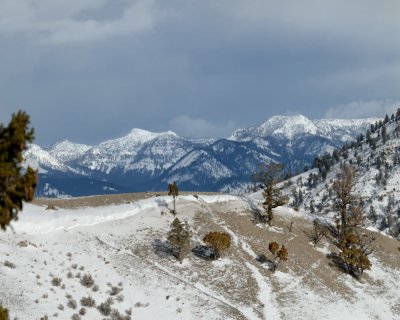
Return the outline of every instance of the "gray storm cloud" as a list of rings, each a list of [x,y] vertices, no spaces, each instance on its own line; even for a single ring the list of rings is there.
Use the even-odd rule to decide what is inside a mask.
[[[340,115],[347,117],[377,116],[379,112],[388,113],[387,101],[400,101],[400,43],[397,38],[400,31],[400,2],[396,0],[305,1],[227,0],[212,1],[174,0],[68,0],[2,0],[0,4],[0,122],[6,122],[12,112],[20,108],[28,111],[36,128],[38,143],[47,144],[66,138],[79,142],[92,143],[120,135],[134,127],[155,131],[174,130],[183,135],[197,137],[209,133],[219,136],[229,135],[233,129],[258,123],[275,114],[300,113],[313,118]],[[357,105],[357,112],[349,110]]]

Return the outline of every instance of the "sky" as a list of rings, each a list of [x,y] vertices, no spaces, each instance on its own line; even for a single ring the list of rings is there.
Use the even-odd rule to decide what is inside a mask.
[[[302,114],[310,118],[348,118],[381,117],[400,107],[400,0],[305,0],[301,1],[237,0],[0,0],[0,123],[8,123],[12,113],[20,109],[29,113],[36,131],[36,143],[45,146],[66,139],[76,142],[92,144],[128,133],[133,127],[157,132],[171,130],[186,137],[227,137],[236,129],[261,123],[273,115]]]

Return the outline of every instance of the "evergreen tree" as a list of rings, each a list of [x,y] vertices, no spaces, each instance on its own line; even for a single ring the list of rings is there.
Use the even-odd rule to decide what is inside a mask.
[[[171,224],[171,228],[168,234],[168,240],[172,247],[172,254],[181,262],[185,256],[190,252],[190,229],[187,223],[183,223],[176,217]]]
[[[18,220],[18,212],[23,208],[23,201],[29,202],[33,200],[34,192],[37,182],[37,173],[29,166],[24,172],[21,165],[23,158],[23,151],[25,151],[28,143],[33,141],[34,135],[33,129],[28,128],[30,122],[29,117],[25,112],[20,111],[12,115],[12,118],[7,128],[0,124],[0,225],[1,229],[5,230],[12,220]],[[0,306],[0,320],[8,320],[8,310]]]
[[[371,221],[375,224],[376,224],[378,217],[375,209],[373,205],[370,206],[369,214],[368,216]]]
[[[176,198],[177,198],[179,194],[179,190],[175,181],[171,184],[168,184],[168,195],[173,197],[173,210],[171,210],[171,214],[172,212],[175,216],[176,214]]]
[[[299,198],[299,202],[301,205],[304,201],[304,198],[302,190],[300,189],[298,193]]]
[[[388,197],[387,205],[385,209],[386,213],[387,214],[391,214],[395,206],[395,199],[393,194],[390,194]]]
[[[315,213],[314,203],[313,199],[311,202],[310,200],[310,213]]]
[[[263,184],[263,193],[264,201],[262,205],[266,213],[266,221],[270,224],[273,218],[273,214],[272,209],[282,205],[287,204],[288,198],[282,195],[281,191],[275,186],[280,180],[282,174],[283,166],[277,163],[270,163],[262,166],[258,172],[252,176],[252,179],[259,182]]]
[[[387,142],[389,137],[388,136],[386,126],[383,126],[381,132],[382,130],[382,141],[385,145],[386,143]]]
[[[343,266],[347,272],[356,278],[359,279],[363,273],[363,271],[371,268],[371,263],[368,256],[372,251],[369,247],[367,243],[363,242],[362,237],[358,233],[354,232],[349,232],[342,240],[340,244],[340,248],[342,252],[339,255],[343,262]]]
[[[386,114],[384,120],[384,122],[385,124],[389,122],[390,119],[389,118],[388,114]]]
[[[33,141],[33,129],[28,129],[29,121],[29,116],[25,113],[20,111],[13,115],[8,127],[4,127],[0,123],[0,226],[4,231],[12,220],[17,220],[19,211],[22,210],[23,201],[29,202],[33,200],[34,192],[37,182],[37,176],[35,171],[29,167],[23,172],[21,164],[23,160],[23,151],[26,150],[28,143]]]

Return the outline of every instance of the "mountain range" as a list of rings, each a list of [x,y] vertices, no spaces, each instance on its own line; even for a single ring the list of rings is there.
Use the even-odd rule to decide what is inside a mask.
[[[171,131],[155,133],[135,128],[125,136],[105,141],[93,146],[74,143],[66,140],[45,148],[32,144],[25,153],[25,164],[38,169],[40,182],[37,191],[37,196],[54,197],[83,196],[98,194],[164,190],[168,182],[175,181],[182,190],[193,190],[234,192],[250,182],[250,175],[256,171],[261,164],[273,161],[283,163],[293,172],[302,172],[305,165],[310,165],[316,156],[330,152],[348,142],[367,130],[371,123],[375,123],[377,119],[366,119],[344,120],[331,119],[313,120],[301,115],[295,116],[275,116],[260,124],[247,128],[237,130],[229,137],[225,139],[210,138],[198,139],[183,138]]]

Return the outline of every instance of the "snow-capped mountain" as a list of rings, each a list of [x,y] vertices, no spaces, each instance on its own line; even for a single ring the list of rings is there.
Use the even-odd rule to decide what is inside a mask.
[[[350,120],[310,120],[303,116],[276,116],[257,126],[238,130],[228,139],[190,139],[181,137],[171,131],[155,133],[135,128],[125,136],[115,139],[108,140],[94,146],[83,145],[65,141],[55,144],[46,150],[34,145],[25,155],[27,162],[36,161],[42,176],[39,190],[44,188],[46,182],[49,188],[55,188],[62,191],[65,183],[71,186],[68,193],[75,196],[99,193],[130,191],[163,190],[167,182],[176,181],[185,189],[212,191],[225,189],[230,186],[248,182],[251,174],[263,163],[273,161],[284,163],[293,171],[302,171],[305,164],[310,165],[316,155],[331,151],[364,132],[375,119]],[[72,190],[72,178],[84,180]],[[57,186],[53,185],[57,177]],[[90,187],[96,185],[95,191]]]
[[[121,138],[105,141],[87,151],[76,163],[85,168],[108,175],[117,172],[122,172],[124,174],[131,172],[141,172],[144,176],[150,177],[171,166],[183,156],[193,149],[195,144],[180,137],[171,131],[160,133],[154,133],[139,129],[133,129],[128,135]]]
[[[35,144],[30,144],[27,150],[24,155],[25,159],[23,166],[25,167],[29,166],[33,168],[38,170],[39,173],[47,173],[48,170],[53,171],[57,171],[67,173],[73,170],[73,169],[69,167],[61,161],[59,160],[48,151],[43,149],[39,146]]]
[[[65,140],[52,145],[47,152],[56,159],[64,163],[68,163],[78,159],[90,149],[93,147],[88,145],[75,143]]]
[[[302,115],[294,116],[274,116],[262,123],[252,127],[236,130],[229,139],[237,141],[249,141],[258,138],[269,138],[273,137],[277,139],[294,140],[299,136],[303,136],[307,135],[320,137],[328,140],[346,142],[353,140],[356,135],[364,132],[371,122],[373,123],[380,119],[373,118],[365,119],[322,119],[312,120]]]
[[[337,178],[344,163],[352,165],[356,170],[352,192],[358,205],[362,207],[366,224],[383,231],[395,237],[400,238],[400,190],[399,186],[400,180],[400,112],[390,118],[386,117],[385,121],[381,121],[369,127],[368,131],[356,141],[344,146],[333,153],[318,158],[314,163],[313,169],[300,175],[296,176],[285,182],[285,191],[291,198],[291,205],[308,212],[326,215],[332,215],[334,210],[335,193],[333,191],[332,184]]]

